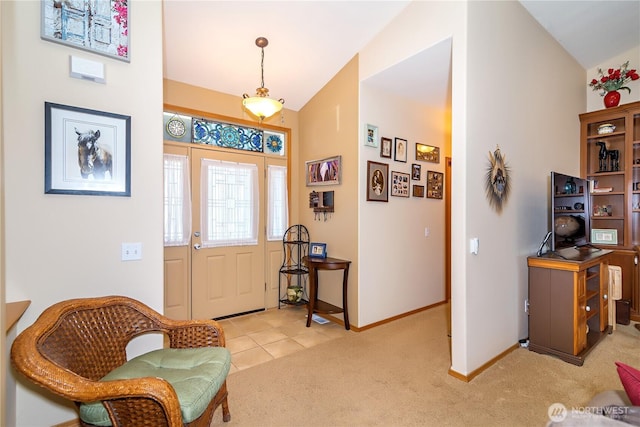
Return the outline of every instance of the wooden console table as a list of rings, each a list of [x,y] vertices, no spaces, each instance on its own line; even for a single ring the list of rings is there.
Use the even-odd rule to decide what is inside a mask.
[[[586,356],[612,329],[608,324],[608,266],[611,250],[586,247],[581,249],[567,248],[538,257],[528,257],[529,277],[529,349],[538,353],[554,355],[570,363],[581,366]]]
[[[307,327],[310,327],[313,313],[329,314],[340,313],[344,313],[344,323],[346,331],[350,329],[348,314],[347,292],[348,274],[349,268],[351,261],[329,257],[323,258],[317,258],[306,256],[301,259],[309,269],[310,293],[308,308]],[[343,308],[338,307],[321,300],[317,300],[318,288],[318,270],[343,270]]]

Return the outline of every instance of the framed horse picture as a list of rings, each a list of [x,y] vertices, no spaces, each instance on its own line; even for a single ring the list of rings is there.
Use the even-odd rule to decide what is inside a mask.
[[[92,110],[77,107],[45,102],[45,194],[101,195],[106,196],[131,196],[130,154],[131,124],[130,116]]]

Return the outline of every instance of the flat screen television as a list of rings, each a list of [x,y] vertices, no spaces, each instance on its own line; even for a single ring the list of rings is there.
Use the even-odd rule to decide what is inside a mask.
[[[551,172],[550,186],[551,194],[551,211],[550,215],[551,221],[550,227],[551,233],[549,246],[552,253],[563,248],[589,245],[590,241],[588,236],[589,224],[589,181],[578,177],[557,172]]]

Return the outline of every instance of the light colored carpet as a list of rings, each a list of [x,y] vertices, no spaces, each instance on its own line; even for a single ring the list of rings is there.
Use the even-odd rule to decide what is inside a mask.
[[[447,307],[443,305],[360,333],[355,333],[267,363],[234,373],[228,377],[229,402],[232,419],[228,426],[538,426],[544,426],[548,420],[547,409],[554,402],[562,403],[569,408],[583,406],[598,392],[610,389],[622,389],[614,362],[620,361],[640,368],[640,332],[632,326],[618,326],[617,331],[606,337],[590,354],[581,368],[551,356],[541,355],[519,347],[468,383],[452,378],[447,372],[450,367],[449,342],[447,335]],[[219,409],[211,425],[223,425]]]

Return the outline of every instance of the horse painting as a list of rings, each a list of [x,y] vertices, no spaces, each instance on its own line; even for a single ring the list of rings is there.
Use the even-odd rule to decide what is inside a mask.
[[[90,130],[81,133],[76,128],[75,131],[78,136],[78,161],[81,175],[83,179],[88,179],[91,174],[93,178],[103,180],[105,179],[106,172],[109,172],[109,177],[113,178],[112,171],[113,166],[112,158],[112,154],[97,142],[100,136],[100,130]]]

